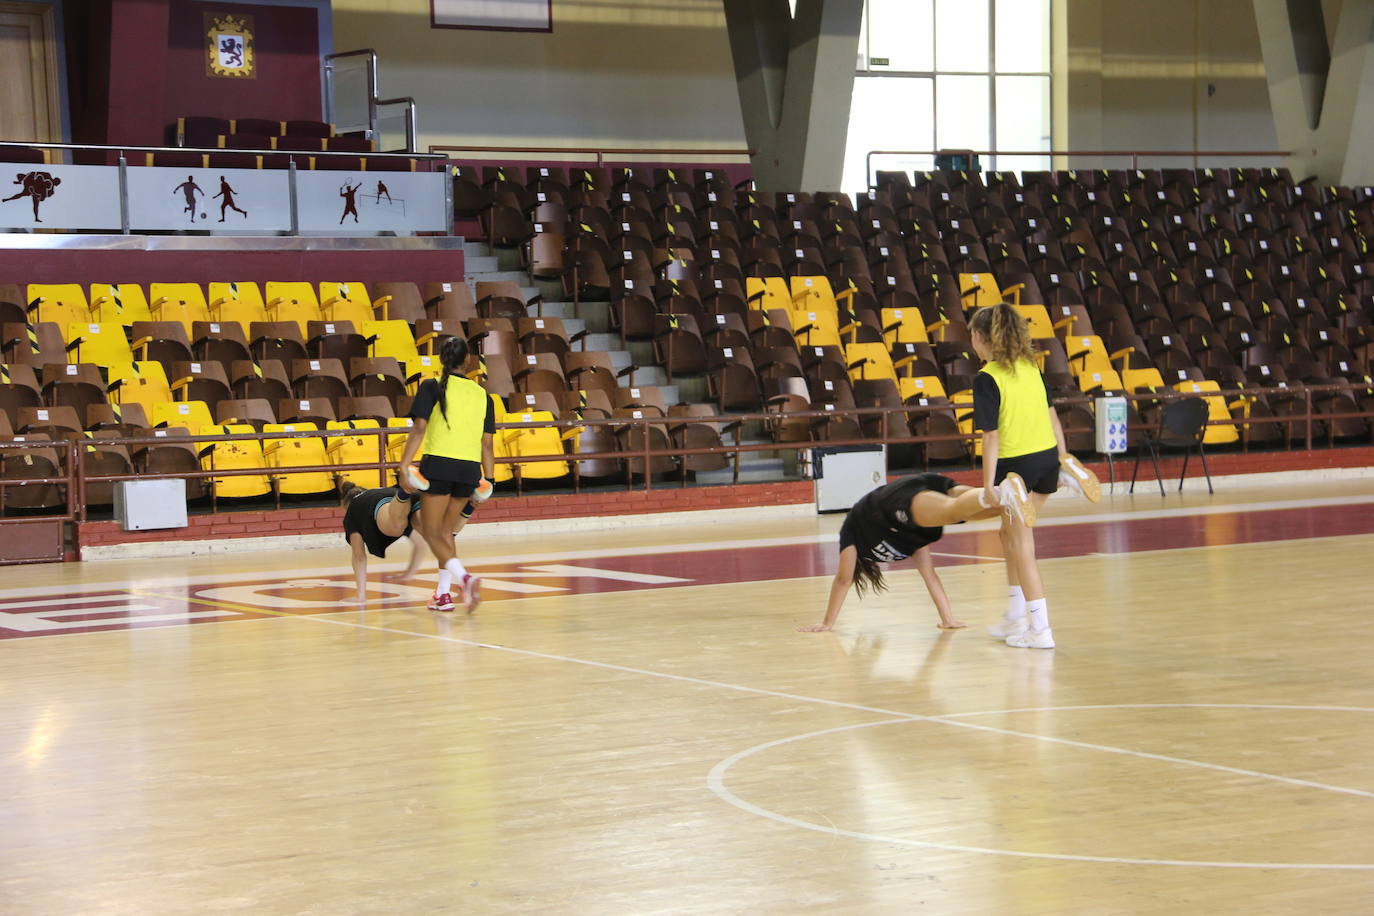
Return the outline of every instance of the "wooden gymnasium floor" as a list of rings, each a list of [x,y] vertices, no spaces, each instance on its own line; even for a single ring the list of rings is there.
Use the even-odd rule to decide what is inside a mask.
[[[6,569],[1,585],[0,655],[0,911],[7,914],[850,913],[1374,913],[1374,637],[1374,478],[1264,487],[1228,482],[1210,499],[1198,482],[1164,500],[1148,489],[1094,506],[1053,499],[1039,536],[1058,650],[1011,650],[983,634],[1005,600],[995,536],[986,528],[951,532],[941,544],[944,581],[969,630],[941,633],[914,570],[895,571],[887,596],[849,605],[835,634],[795,633],[820,618],[840,517],[804,517],[516,539],[465,537],[463,555],[487,577],[487,601],[473,619],[425,612],[423,590],[383,581],[366,611],[349,606],[345,550]]]

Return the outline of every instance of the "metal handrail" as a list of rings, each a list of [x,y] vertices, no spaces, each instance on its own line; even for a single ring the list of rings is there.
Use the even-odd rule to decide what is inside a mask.
[[[322,67],[325,85],[325,121],[333,124],[336,107],[334,101],[334,62],[340,59],[361,56],[368,56],[368,103],[369,133],[373,138],[377,136],[378,110],[383,105],[406,104],[406,142],[408,152],[418,151],[417,105],[413,97],[380,98],[378,55],[374,48],[365,48],[351,51],[330,53],[324,57]]]
[[[755,156],[758,150],[751,148],[733,148],[725,149],[703,148],[582,147],[534,146],[469,146],[445,144],[432,144],[428,146],[430,153],[441,152],[512,153],[519,154],[595,154],[597,167],[603,166],[607,155],[717,156],[730,155]],[[483,156],[473,158],[491,158]]]
[[[975,156],[1039,156],[1060,157],[1083,156],[1116,157],[1130,157],[1130,169],[1137,169],[1139,157],[1184,158],[1216,157],[1225,158],[1268,157],[1286,157],[1291,155],[1291,151],[1253,151],[1175,150],[1039,150],[1023,151],[950,149],[928,150],[880,150],[869,150],[865,157],[865,173],[871,188],[875,174],[872,168],[872,157],[876,155],[963,155],[971,158]]]
[[[0,478],[0,493],[10,487],[33,485],[67,486],[67,511],[62,515],[0,519],[0,524],[38,520],[84,521],[86,517],[85,489],[91,484],[150,479],[202,479],[243,476],[278,478],[293,474],[335,474],[352,471],[392,471],[398,465],[387,460],[386,437],[409,433],[406,427],[371,427],[355,429],[277,431],[269,433],[191,434],[174,438],[147,436],[117,438],[37,440],[0,442],[0,455],[11,450],[53,449],[66,452],[65,475],[51,478]],[[502,456],[496,462],[515,466],[552,461],[568,463],[578,487],[578,464],[598,460],[625,461],[625,477],[630,487],[638,465],[645,491],[652,489],[652,461],[657,458],[717,454],[734,455],[737,481],[739,455],[752,452],[802,451],[815,448],[927,443],[945,441],[976,441],[978,433],[891,435],[889,428],[891,414],[906,416],[967,409],[956,403],[842,409],[714,415],[704,417],[670,416],[620,417],[497,423],[497,429],[581,428],[590,427],[667,427],[708,424],[725,430],[752,421],[777,422],[784,419],[881,418],[881,436],[852,439],[809,439],[797,441],[744,443],[737,440],[720,446],[652,448],[650,435],[641,435],[643,447],[602,452],[563,452],[546,455]],[[111,475],[89,475],[84,472],[85,445],[190,445],[199,456],[207,443],[251,440],[307,438],[378,437],[378,460],[360,464],[220,469],[203,469],[174,473]],[[1235,416],[1207,421],[1208,426],[1239,427],[1243,449],[1248,450],[1250,425],[1304,423],[1305,450],[1314,446],[1314,424],[1339,419],[1374,420],[1374,410],[1314,413],[1314,401],[1324,394],[1357,391],[1366,388],[1351,382],[1288,388],[1259,387],[1195,392],[1168,390],[1120,395],[1130,401],[1157,403],[1195,397],[1220,397],[1226,400],[1271,398],[1302,399],[1304,412],[1269,417]],[[1057,406],[1088,406],[1094,399],[1086,395],[1056,398]],[[1129,424],[1131,430],[1154,430],[1158,426],[1152,422]],[[1093,431],[1087,427],[1066,427],[1066,436]]]
[[[134,145],[82,144],[58,142],[0,141],[0,148],[35,148],[95,151],[225,154],[240,153],[244,154],[267,153],[291,156],[411,159],[430,161],[446,159],[446,157],[429,153],[407,152],[373,152],[309,150],[243,149],[229,149],[214,147],[142,146]]]

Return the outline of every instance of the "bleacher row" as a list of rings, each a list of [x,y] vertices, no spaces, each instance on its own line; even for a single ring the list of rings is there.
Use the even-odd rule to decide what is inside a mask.
[[[1338,440],[1368,436],[1368,420],[1337,415],[1370,410],[1374,293],[1366,240],[1374,230],[1374,190],[1295,184],[1286,170],[1163,170],[995,173],[879,173],[877,191],[859,195],[857,210],[841,192],[763,194],[731,185],[718,170],[559,169],[498,166],[455,176],[458,215],[479,215],[493,245],[523,247],[533,279],[561,280],[569,299],[609,299],[612,319],[628,339],[653,339],[671,371],[690,373],[732,366],[746,381],[730,388],[722,407],[755,407],[753,377],[763,403],[781,407],[948,405],[948,414],[913,414],[912,433],[931,432],[931,422],[970,431],[969,390],[977,367],[965,321],[967,310],[1008,297],[1029,319],[1051,389],[1062,396],[1175,389],[1209,395],[1209,443],[1276,444],[1303,434],[1303,424],[1221,423],[1298,412],[1304,385],[1340,387],[1315,395],[1319,435]],[[1226,394],[1246,388],[1273,389],[1267,398]],[[933,457],[957,457],[958,443]],[[1079,435],[1075,448],[1091,448],[1090,437]]]
[[[217,443],[206,455],[189,440],[200,435],[408,427],[408,405],[420,381],[441,374],[436,351],[448,335],[463,335],[479,350],[470,372],[493,393],[500,421],[535,423],[566,419],[680,415],[671,434],[695,442],[712,431],[690,421],[702,408],[666,404],[658,388],[633,386],[634,365],[617,370],[608,353],[572,350],[587,334],[568,334],[559,318],[527,315],[515,283],[478,283],[476,291],[462,280],[424,285],[343,283],[153,283],[146,292],[139,284],[62,284],[0,285],[0,441],[80,438],[103,475],[165,469],[221,469],[376,463],[377,436],[302,438]],[[642,432],[606,426],[581,429],[529,428],[504,431],[497,437],[498,456],[562,454],[566,446],[583,454],[642,446]],[[217,478],[213,497],[329,492],[337,482],[326,474],[294,474],[271,480],[268,475]],[[591,458],[572,468],[564,461],[498,466],[497,483],[513,479],[619,476],[623,463]],[[5,452],[5,476],[36,477],[34,458],[54,473],[60,461],[50,447]],[[100,439],[147,436],[152,429],[169,444],[138,455]],[[53,487],[9,491],[9,505],[54,505],[60,496]],[[341,477],[375,487],[377,472],[350,471]],[[109,503],[113,493],[108,485],[87,495],[91,504]],[[388,436],[389,460],[397,460],[404,433]],[[187,493],[201,496],[200,483],[192,483]],[[701,460],[693,468],[724,464]]]

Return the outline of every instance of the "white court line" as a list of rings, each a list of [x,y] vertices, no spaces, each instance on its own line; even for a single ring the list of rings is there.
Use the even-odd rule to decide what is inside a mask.
[[[480,569],[494,565],[511,566],[553,561],[626,557],[686,552],[703,552],[777,546],[791,546],[834,542],[835,532],[812,535],[731,540],[708,543],[688,543],[601,548],[495,557],[474,557],[472,565]],[[258,572],[203,574],[194,576],[137,578],[132,586],[125,582],[80,583],[1,589],[0,596],[29,597],[59,593],[64,595],[133,587],[176,585],[227,584],[269,580],[274,573],[283,581],[300,578],[352,576],[351,566],[335,565],[268,573]],[[1120,512],[1058,518],[1048,517],[1037,521],[1037,529],[1112,521],[1125,522],[1163,518],[1233,514],[1331,506],[1374,504],[1374,495],[1270,501],[1228,506],[1199,506],[1152,510],[1124,510]],[[997,523],[992,520],[965,524],[959,531],[993,530]],[[403,570],[405,564],[377,564],[376,572]],[[125,563],[117,560],[96,560],[92,564]],[[967,555],[974,558],[997,560],[1002,558]]]
[[[59,595],[43,600],[21,601],[6,601],[0,602],[0,612],[7,612],[12,610],[50,605],[87,604],[96,603],[103,601],[115,601],[124,600],[128,591],[118,586],[111,586],[103,590],[115,592],[115,594],[81,597],[69,597],[65,594]],[[48,594],[53,594],[53,589],[47,589]]]
[[[827,824],[817,824],[771,811],[737,796],[725,786],[725,775],[734,764],[755,754],[791,743],[836,733],[917,721],[941,722],[940,717],[915,717],[899,714],[898,718],[826,729],[764,743],[732,755],[714,766],[707,777],[708,788],[724,801],[748,813],[791,826],[833,836],[918,848],[1035,859],[1094,863],[1244,869],[1316,870],[1327,871],[1374,871],[1374,864],[1266,862],[1249,862],[1206,860],[1183,860],[1047,853],[933,842],[847,830]],[[1157,756],[1110,748],[1102,749],[1152,758]],[[1309,782],[1312,787],[1351,791]],[[1286,779],[1265,774],[1252,774],[1267,778]],[[1202,766],[1209,765],[1191,761],[1177,761]],[[1193,708],[1203,704],[1182,704]]]

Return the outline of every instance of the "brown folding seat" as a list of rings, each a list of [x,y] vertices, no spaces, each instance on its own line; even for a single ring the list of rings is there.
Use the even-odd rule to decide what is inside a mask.
[[[465,321],[478,317],[478,312],[471,288],[462,280],[457,281],[431,282],[425,284],[422,293],[426,314],[430,319]]]
[[[250,360],[230,363],[229,376],[232,389],[239,399],[266,399],[270,404],[291,397],[291,383],[284,363],[279,360],[264,360],[258,363]]]
[[[83,429],[79,415],[74,408],[66,406],[36,407],[22,408],[18,410],[13,426],[15,432],[24,435],[43,434],[53,440],[68,438],[82,438]]]
[[[371,285],[381,304],[379,320],[402,320],[412,324],[427,317],[423,301],[417,284],[409,282],[383,282]]]
[[[352,392],[348,376],[341,361],[337,359],[307,359],[303,360],[292,360],[289,366],[293,395],[298,399],[321,398],[335,399],[352,396]]]
[[[611,416],[613,408],[607,391],[600,389],[574,389],[556,394],[561,408],[560,414],[566,418],[605,419]]]
[[[562,319],[553,317],[536,317],[516,319],[516,331],[521,348],[528,353],[552,353],[563,359],[571,350],[573,344],[580,343],[585,350],[585,339],[591,332],[585,329],[570,336],[563,324]]]
[[[365,358],[368,354],[368,343],[357,331],[353,321],[307,321],[306,347],[309,354],[318,359],[335,359],[346,365],[353,359]]]
[[[218,362],[228,367],[235,361],[252,359],[247,337],[241,324],[235,321],[221,322],[195,321],[192,325],[191,339],[193,351],[200,360]]]
[[[348,364],[348,373],[353,396],[357,398],[382,397],[393,403],[407,393],[406,376],[399,362],[393,357],[352,358]]]
[[[630,421],[616,428],[614,433],[619,449],[628,453],[642,452],[645,448],[646,436],[649,449],[656,452],[670,451],[673,446],[666,422],[638,422],[666,416],[661,412],[656,414],[654,409],[641,406],[616,407],[612,416]],[[675,456],[664,454],[656,454],[649,461],[649,472],[654,476],[661,476],[673,473],[679,466],[679,459]],[[632,476],[645,476],[645,459],[626,458],[628,473]]]
[[[220,425],[241,424],[250,425],[260,433],[265,425],[279,423],[278,419],[270,401],[260,398],[250,399],[228,399],[220,401],[213,411],[216,423]]]
[[[610,313],[611,325],[619,334],[623,345],[626,341],[651,339],[656,332],[655,323],[658,313],[656,305],[647,293],[651,292],[652,284],[638,285],[621,289],[613,284]],[[627,279],[625,283],[638,284],[638,281]]]
[[[342,398],[337,405],[338,419],[346,421],[371,419],[385,426],[387,421],[403,414],[390,398],[378,396]]]
[[[506,398],[516,393],[517,389],[512,372],[511,364],[500,358],[489,360],[481,359],[476,379],[489,394],[494,394],[499,397]]]
[[[52,406],[64,405],[76,408],[78,416],[84,415],[89,405],[108,403],[107,383],[98,366],[91,364],[77,364],[62,363],[44,365],[42,373],[44,400]]]
[[[557,356],[551,353],[531,353],[517,359],[512,377],[520,392],[559,392],[567,389],[563,368]]]
[[[564,409],[561,399],[568,392],[564,389],[557,391],[533,391],[513,394],[505,400],[507,413],[534,412],[548,412],[559,418],[563,418]]]
[[[5,283],[0,283],[0,325],[17,323],[26,324],[29,318],[23,292],[17,284]]]
[[[682,448],[723,448],[723,433],[732,432],[738,445],[741,423],[718,420],[715,408],[708,404],[692,404],[688,405],[674,405],[669,412],[670,421],[667,427],[669,435],[674,444]],[[680,456],[681,467],[684,472],[692,472],[718,470],[732,465],[732,458],[728,453],[721,452]],[[733,460],[735,468],[734,481],[738,480],[738,451]]]
[[[159,429],[137,431],[136,437],[157,440],[150,444],[130,446],[131,458],[136,469],[148,476],[189,473],[201,470],[200,460],[189,431],[181,427],[168,427]],[[203,496],[207,489],[203,479],[187,478],[185,482],[186,499],[193,499]]]
[[[659,388],[651,386],[634,386],[623,388],[617,388],[615,392],[611,392],[611,402],[615,410],[629,409],[639,409],[651,413],[656,412],[657,416],[665,416],[667,412],[667,405]]]
[[[21,364],[0,365],[0,414],[6,415],[12,427],[16,420],[20,409],[39,406],[43,403],[42,388],[37,374],[33,366]]]
[[[463,321],[451,319],[426,319],[416,322],[414,330],[417,350],[423,351],[423,355],[438,358],[434,355],[441,351],[442,345],[449,337],[460,336],[468,340]]]
[[[131,348],[139,361],[153,361],[168,364],[179,360],[190,361],[194,356],[186,326],[177,321],[134,321],[130,328]]]
[[[763,407],[762,389],[758,373],[749,350],[734,347],[720,348],[713,347],[708,350],[706,356],[708,396],[714,400],[721,411],[732,410],[757,411]]]
[[[617,372],[608,353],[600,351],[583,352],[574,350],[566,355],[564,364],[565,374],[569,387],[573,389],[612,391],[618,388],[617,377],[632,374],[636,367],[630,366],[628,370]]]
[[[62,476],[62,459],[58,449],[53,447],[46,434],[15,435],[10,441],[27,443],[23,449],[8,448],[0,451],[0,475],[9,480],[50,478]],[[4,487],[0,492],[0,513],[5,509],[51,509],[63,505],[66,495],[62,486],[57,484],[30,484],[32,485]]]
[[[87,434],[83,447],[82,463],[83,473],[92,477],[133,475],[134,467],[128,446],[109,443],[102,440],[126,437],[124,432],[116,430],[103,430]],[[114,492],[117,484],[113,482],[89,482],[85,488],[86,505],[107,506],[114,504]]]
[[[519,284],[512,281],[478,281],[475,285],[476,305],[479,314],[484,317],[504,317],[512,320],[528,316],[527,307],[532,306],[539,307],[542,303],[542,296],[536,295],[527,300],[523,300]]]
[[[475,170],[468,166],[454,166],[452,170],[454,213],[456,217],[471,219],[476,217],[492,204],[492,192],[482,186],[480,179]]]
[[[489,244],[494,248],[515,248],[524,244],[533,234],[532,224],[525,215],[520,201],[514,199],[503,203],[502,192],[496,191],[496,198],[491,206],[480,215],[484,230]]]
[[[197,362],[191,361],[176,361],[169,366],[168,376],[174,399],[178,401],[204,401],[213,414],[218,403],[233,396],[224,364],[210,361]]]
[[[322,431],[328,423],[338,419],[337,412],[332,398],[316,396],[308,398],[289,398],[278,402],[277,415],[281,424],[304,423],[313,423]]]
[[[707,353],[695,317],[689,314],[657,314],[654,319],[653,347],[656,361],[664,367],[671,385],[675,374],[698,375],[707,370]]]
[[[509,318],[476,318],[466,323],[468,340],[472,350],[488,360],[499,359],[513,369],[521,355],[513,323]]]
[[[305,340],[298,322],[297,321],[251,322],[249,328],[250,345],[259,361],[276,360],[287,362],[306,359],[308,354]]]
[[[65,361],[67,357],[66,345],[60,328],[53,322],[41,322],[31,325],[19,322],[4,324],[0,329],[0,359],[9,364],[22,364],[36,366]]]
[[[118,432],[121,437],[131,437],[136,429],[147,429],[149,425],[143,405],[133,402],[126,404],[95,404],[87,406],[85,430],[93,432]]]

